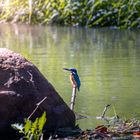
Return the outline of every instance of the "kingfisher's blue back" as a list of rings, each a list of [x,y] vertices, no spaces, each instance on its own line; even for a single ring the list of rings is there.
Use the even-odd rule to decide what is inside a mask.
[[[81,84],[80,79],[76,71],[76,73],[74,72],[72,72],[72,74],[77,85],[78,90],[79,92]]]

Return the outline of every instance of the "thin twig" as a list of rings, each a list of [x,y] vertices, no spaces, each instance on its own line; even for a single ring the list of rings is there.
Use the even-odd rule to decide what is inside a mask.
[[[105,114],[107,110],[110,105],[111,104],[107,104],[105,107],[101,116],[101,118],[104,118]]]
[[[28,119],[30,119],[39,107],[47,98],[48,97],[44,97],[41,101],[36,104],[36,107],[33,111],[29,116]]]
[[[48,140],[52,140],[52,135],[51,135]]]
[[[76,88],[73,88],[72,93],[71,101],[70,105],[70,109],[73,110],[74,110],[75,101],[76,95]]]

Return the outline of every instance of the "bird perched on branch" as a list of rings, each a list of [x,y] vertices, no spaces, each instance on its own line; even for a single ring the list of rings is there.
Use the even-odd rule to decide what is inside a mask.
[[[64,70],[70,71],[70,80],[72,84],[73,88],[77,88],[79,92],[80,89],[80,85],[81,85],[80,79],[78,75],[77,70],[75,68],[71,68],[67,69],[69,68],[64,68]]]

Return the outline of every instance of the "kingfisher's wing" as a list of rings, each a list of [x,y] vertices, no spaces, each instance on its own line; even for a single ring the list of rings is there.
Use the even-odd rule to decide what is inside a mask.
[[[80,86],[81,84],[80,79],[78,75],[79,74],[73,74],[75,80],[77,84],[78,92],[80,90]]]

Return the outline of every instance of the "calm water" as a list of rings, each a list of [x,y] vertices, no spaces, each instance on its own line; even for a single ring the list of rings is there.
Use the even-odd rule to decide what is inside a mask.
[[[21,26],[13,25],[0,25],[0,47],[4,47],[9,48],[16,52],[20,53],[35,64],[50,82],[54,85],[55,89],[59,92],[67,104],[69,104],[71,95],[71,86],[69,80],[69,73],[64,72],[62,68],[67,67],[74,67],[78,69],[79,75],[82,83],[80,92],[77,95],[75,108],[75,112],[81,114],[86,115],[90,117],[89,119],[83,119],[77,122],[82,129],[88,128],[92,128],[99,124],[104,122],[96,120],[95,117],[101,115],[104,108],[106,104],[111,104],[115,109],[118,115],[124,118],[129,118],[133,117],[140,118],[140,109],[139,111],[140,103],[140,31],[121,30],[109,29],[91,29],[79,28],[57,27],[40,27],[34,26],[34,27],[19,25]],[[107,113],[107,116],[113,116],[114,114],[113,107],[110,108]]]

